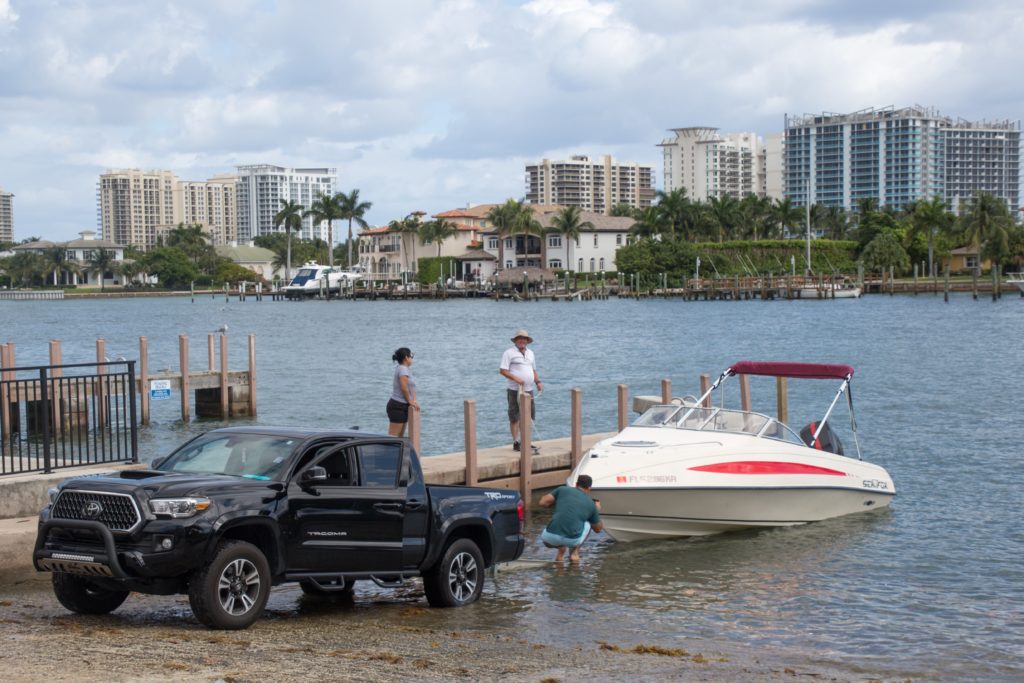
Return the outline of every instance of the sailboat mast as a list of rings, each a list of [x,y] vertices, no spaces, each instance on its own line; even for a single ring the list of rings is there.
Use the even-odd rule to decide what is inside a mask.
[[[811,235],[810,212],[810,204],[809,200],[806,204],[806,253],[807,275],[812,275],[811,258]]]

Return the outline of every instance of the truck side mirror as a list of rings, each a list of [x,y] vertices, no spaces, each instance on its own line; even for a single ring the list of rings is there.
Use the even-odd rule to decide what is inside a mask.
[[[305,487],[311,487],[319,483],[327,481],[327,473],[325,468],[320,466],[313,466],[303,471],[300,476],[299,481],[300,486]]]
[[[166,459],[166,457],[158,457],[152,461],[150,465],[150,469],[154,470],[158,470],[163,463]]]

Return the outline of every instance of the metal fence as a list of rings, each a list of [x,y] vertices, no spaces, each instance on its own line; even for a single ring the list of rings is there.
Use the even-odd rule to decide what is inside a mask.
[[[30,472],[51,472],[57,469],[104,463],[138,462],[135,364],[135,360],[81,364],[4,368],[0,372],[0,476]]]

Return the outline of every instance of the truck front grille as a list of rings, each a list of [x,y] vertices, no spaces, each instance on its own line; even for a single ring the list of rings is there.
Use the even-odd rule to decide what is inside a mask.
[[[133,498],[126,494],[121,494],[76,490],[65,490],[60,493],[51,510],[51,517],[57,519],[97,521],[103,524],[113,531],[129,532],[141,522],[141,516]]]

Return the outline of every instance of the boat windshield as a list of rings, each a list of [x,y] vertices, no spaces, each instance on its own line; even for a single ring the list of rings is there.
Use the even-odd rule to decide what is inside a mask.
[[[773,418],[759,413],[715,407],[664,405],[656,405],[647,410],[634,422],[634,426],[664,427],[702,431],[722,431],[776,439],[798,443],[802,443],[798,435],[787,426]]]
[[[292,285],[299,286],[305,285],[310,280],[316,278],[317,270],[312,268],[301,268],[291,282]]]

